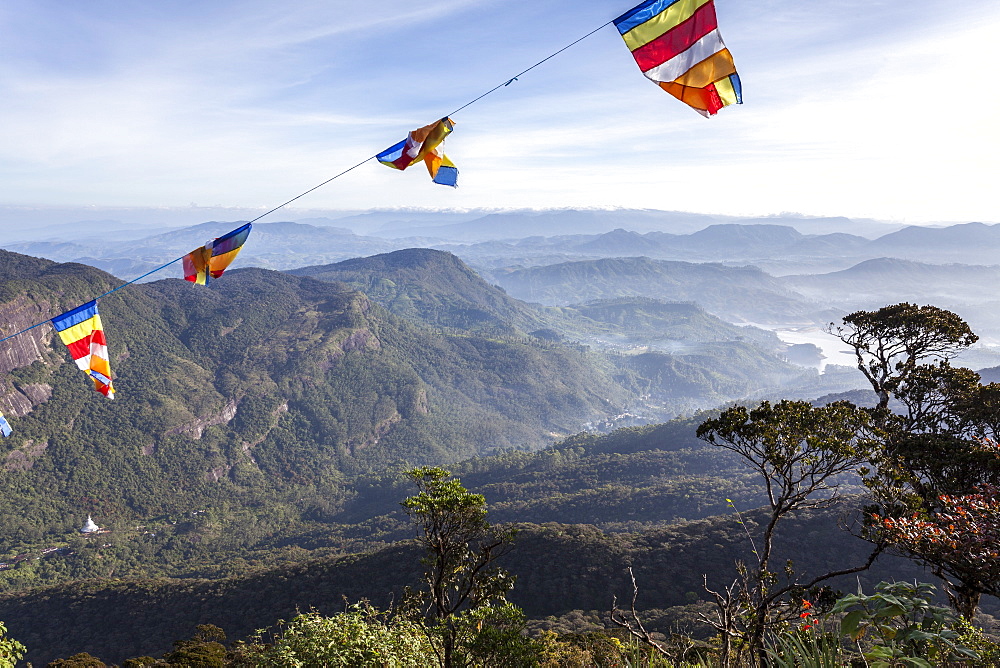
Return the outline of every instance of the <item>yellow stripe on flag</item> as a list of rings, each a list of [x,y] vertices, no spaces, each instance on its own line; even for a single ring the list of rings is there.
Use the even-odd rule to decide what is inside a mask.
[[[716,82],[716,88],[720,98],[725,106],[738,104],[739,100],[730,78],[727,77]]]
[[[630,51],[635,50],[662,36],[692,16],[698,9],[713,0],[679,0],[657,15],[622,35]]]
[[[96,329],[103,329],[99,313],[88,320],[58,332],[61,340],[66,346],[88,336]]]

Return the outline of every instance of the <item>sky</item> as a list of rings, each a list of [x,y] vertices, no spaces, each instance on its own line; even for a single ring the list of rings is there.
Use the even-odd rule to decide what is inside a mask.
[[[739,215],[801,214],[874,218],[910,223],[1000,221],[994,192],[1000,171],[1000,89],[992,79],[993,43],[1000,30],[1000,2],[983,0],[949,4],[918,0],[716,0],[720,30],[735,57],[746,102],[707,120],[645,80],[614,27],[610,25],[460,112],[445,151],[461,170],[459,189],[436,186],[417,168],[400,173],[370,161],[293,203],[307,209],[625,207]],[[336,0],[87,0],[3,0],[0,17],[0,207],[229,207],[267,211],[404,139],[407,131],[442,117],[631,8],[631,0],[383,0],[377,3]]]

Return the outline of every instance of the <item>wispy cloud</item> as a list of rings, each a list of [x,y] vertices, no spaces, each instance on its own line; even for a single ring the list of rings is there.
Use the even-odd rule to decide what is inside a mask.
[[[371,165],[308,197],[309,207],[625,205],[742,214],[798,209],[807,213],[865,215],[917,220],[997,218],[986,183],[995,179],[1000,142],[992,117],[1000,95],[970,63],[990,62],[992,38],[1000,27],[1000,8],[985,0],[962,3],[944,15],[927,0],[837,0],[807,4],[793,0],[716,0],[724,33],[741,69],[747,104],[706,122],[643,79],[614,30],[605,30],[461,114],[448,150],[464,173],[458,191],[432,186],[425,177]],[[628,8],[611,0],[540,0],[528,4],[481,0],[388,0],[377,5],[326,0],[125,3],[109,0],[72,4],[46,0],[14,0],[0,5],[0,96],[0,203],[151,205],[196,203],[262,207],[279,203],[398,140],[407,130],[450,111]]]

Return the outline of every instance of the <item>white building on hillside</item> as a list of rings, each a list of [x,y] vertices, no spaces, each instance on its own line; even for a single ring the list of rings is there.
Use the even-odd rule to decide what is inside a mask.
[[[93,521],[89,514],[87,521],[84,525],[80,532],[84,534],[96,533],[100,531],[100,527]]]

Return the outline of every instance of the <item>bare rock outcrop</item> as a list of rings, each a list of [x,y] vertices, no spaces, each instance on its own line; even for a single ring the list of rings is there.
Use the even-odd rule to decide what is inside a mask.
[[[50,348],[53,332],[49,325],[41,325],[4,342],[0,349],[0,373],[8,373],[16,369],[27,367],[34,362],[43,359],[43,353]],[[24,294],[9,302],[0,304],[0,338],[8,336],[52,317],[52,305],[44,300],[31,300]]]
[[[234,418],[237,412],[237,401],[234,399],[226,403],[220,413],[213,416],[198,419],[188,423],[171,429],[166,432],[166,435],[173,435],[182,434],[192,439],[196,440],[200,439],[205,429],[212,426],[226,424]]]
[[[49,445],[47,441],[36,441],[29,439],[18,448],[8,453],[4,459],[3,465],[5,470],[10,471],[26,471],[32,468],[35,460],[43,454]]]

